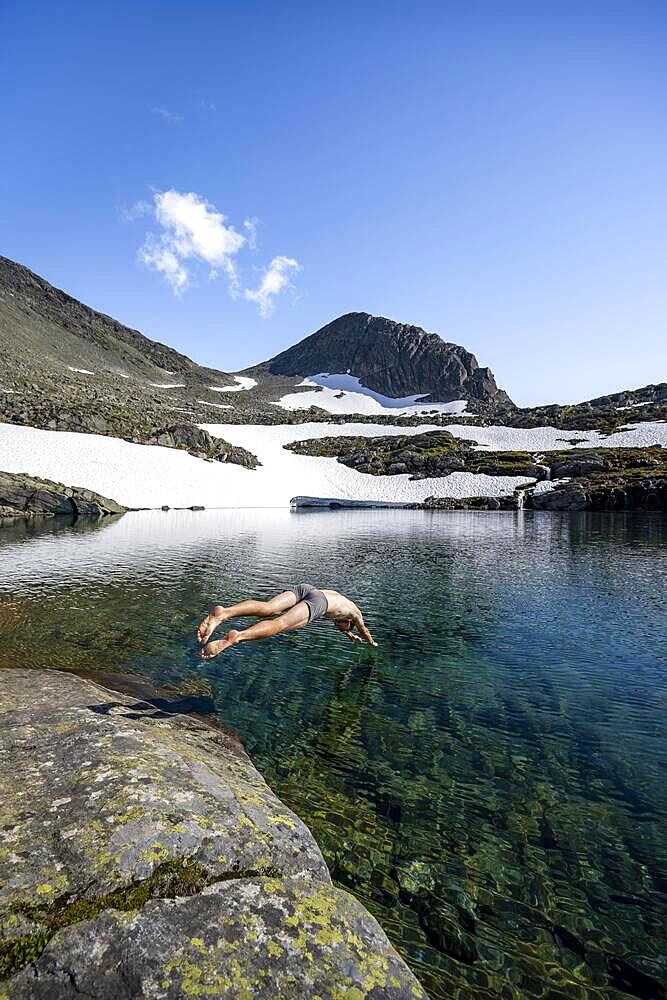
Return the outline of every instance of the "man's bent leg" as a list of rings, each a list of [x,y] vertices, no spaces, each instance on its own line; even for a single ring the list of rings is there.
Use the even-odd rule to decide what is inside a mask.
[[[245,641],[254,641],[269,638],[284,632],[301,628],[308,623],[310,614],[308,607],[304,602],[300,602],[286,613],[270,621],[260,622],[242,631],[231,630],[224,639],[214,642],[209,642],[203,649],[200,655],[204,659],[211,659],[229,647]]]
[[[269,617],[283,612],[296,605],[296,597],[292,590],[280,594],[268,601],[262,601],[250,599],[228,607],[220,605],[214,607],[211,612],[200,624],[197,634],[197,638],[200,643],[206,643],[215,630],[225,621],[231,618],[248,616],[259,617]]]

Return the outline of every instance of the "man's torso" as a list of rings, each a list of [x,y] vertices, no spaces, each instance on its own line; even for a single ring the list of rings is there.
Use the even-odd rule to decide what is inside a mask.
[[[334,590],[323,589],[322,592],[325,596],[327,600],[327,610],[324,616],[334,621],[346,619],[357,620],[360,616],[360,611],[356,604],[338,592]]]

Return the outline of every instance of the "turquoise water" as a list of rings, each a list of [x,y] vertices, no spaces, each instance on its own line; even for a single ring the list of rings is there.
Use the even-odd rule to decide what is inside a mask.
[[[193,700],[237,732],[271,785],[314,831],[337,883],[351,890],[373,911],[434,998],[664,997],[667,962],[667,750],[665,728],[667,691],[666,520],[651,516],[507,513],[210,511],[132,514],[101,526],[21,526],[0,529],[0,663],[134,671]],[[324,622],[269,642],[244,645],[209,663],[199,662],[192,634],[210,604],[272,594],[298,581],[342,590],[360,604],[380,648],[353,646]]]

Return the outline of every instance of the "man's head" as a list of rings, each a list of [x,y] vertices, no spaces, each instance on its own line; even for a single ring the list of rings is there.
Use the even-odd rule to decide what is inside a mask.
[[[335,624],[336,628],[342,632],[347,634],[352,630],[353,626],[352,619],[346,618],[341,619],[336,619]]]

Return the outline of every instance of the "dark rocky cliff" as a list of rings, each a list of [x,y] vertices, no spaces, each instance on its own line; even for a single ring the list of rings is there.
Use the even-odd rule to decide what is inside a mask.
[[[479,366],[475,356],[461,346],[443,341],[437,334],[424,332],[421,328],[360,312],[353,312],[340,317],[266,363],[263,367],[274,374],[307,376],[322,372],[343,373],[349,371],[367,387],[393,397],[400,397],[420,393],[429,394],[432,401],[449,401],[462,398],[497,407],[513,407],[512,402],[503,390],[499,389],[489,368]]]

